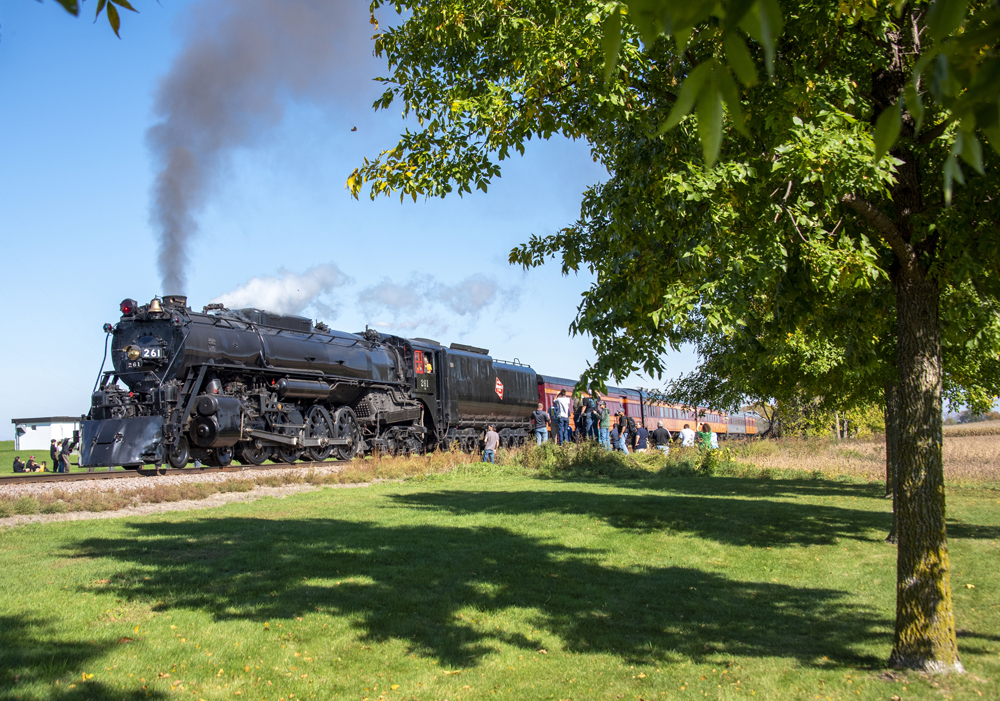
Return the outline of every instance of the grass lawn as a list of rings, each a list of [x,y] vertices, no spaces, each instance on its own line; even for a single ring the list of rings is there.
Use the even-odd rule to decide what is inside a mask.
[[[458,473],[361,489],[333,489],[198,512],[34,525],[0,530],[0,699],[47,699],[380,699],[785,699],[996,698],[1000,673],[1000,493],[985,488],[949,492],[949,534],[964,676],[940,678],[885,672],[894,618],[894,548],[882,542],[891,521],[881,485],[819,479],[657,478],[626,480],[549,479]]]

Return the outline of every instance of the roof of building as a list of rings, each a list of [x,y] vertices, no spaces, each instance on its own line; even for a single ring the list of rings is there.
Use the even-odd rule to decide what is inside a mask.
[[[79,416],[55,416],[51,417],[21,418],[15,418],[10,421],[14,424],[33,424],[56,423],[78,423],[83,419]]]

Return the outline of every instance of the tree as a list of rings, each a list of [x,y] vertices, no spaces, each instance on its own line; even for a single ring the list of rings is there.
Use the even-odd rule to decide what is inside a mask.
[[[891,296],[899,431],[897,609],[892,664],[934,671],[959,670],[948,570],[941,447],[943,290],[971,289],[994,315],[1000,295],[997,154],[971,144],[995,133],[997,82],[982,82],[997,63],[993,45],[981,39],[997,26],[994,4],[972,4],[940,25],[942,5],[903,4],[900,11],[865,3],[804,0],[779,8],[777,2],[675,3],[667,14],[656,0],[630,3],[627,16],[618,4],[525,0],[516,4],[469,0],[448,0],[428,6],[398,2],[409,18],[377,35],[376,50],[388,59],[390,69],[380,109],[399,101],[421,127],[353,173],[347,184],[357,193],[440,196],[486,187],[500,172],[499,163],[533,137],[585,137],[611,177],[584,192],[580,221],[550,237],[535,237],[511,254],[512,262],[532,267],[559,255],[565,273],[587,267],[596,277],[570,330],[591,335],[599,358],[585,378],[597,384],[640,368],[649,374],[663,373],[662,351],[692,337],[732,334],[751,319],[772,339],[810,324],[818,333],[834,331],[825,303],[852,290],[860,297],[859,315]],[[975,171],[953,192],[959,154]],[[921,77],[932,53],[937,67],[926,93]],[[957,46],[979,46],[959,67]],[[678,41],[656,37],[668,30]]]

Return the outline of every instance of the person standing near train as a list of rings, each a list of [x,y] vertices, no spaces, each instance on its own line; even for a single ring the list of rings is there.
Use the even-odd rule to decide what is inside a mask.
[[[483,457],[482,462],[484,463],[488,462],[495,465],[495,452],[499,443],[499,436],[494,427],[495,426],[490,425],[485,435]]]
[[[590,437],[600,440],[601,410],[602,407],[607,407],[604,403],[599,400],[599,396],[595,391],[591,396],[591,411],[592,424],[590,433]]]
[[[582,436],[584,440],[592,437],[593,431],[596,427],[593,422],[594,416],[594,400],[589,396],[583,396],[582,403],[581,416],[583,429]]]
[[[549,417],[545,411],[542,403],[538,403],[537,408],[532,414],[531,417],[536,437],[537,445],[541,445],[547,441],[548,435],[546,423]]]
[[[680,432],[681,443],[682,447],[694,447],[695,442],[696,433],[691,429],[689,424],[685,423],[683,428]]]
[[[560,391],[554,403],[559,406],[560,413],[558,419],[558,429],[559,443],[563,443],[569,440],[569,419],[571,407],[571,402],[565,390]]]
[[[561,416],[561,408],[559,404],[553,401],[548,413],[550,421],[551,433],[550,438],[555,444],[560,444],[562,440],[559,428],[559,424]]]
[[[652,436],[653,441],[656,448],[665,454],[669,454],[669,444],[671,439],[670,433],[663,426],[663,421],[657,421],[657,428],[653,431]]]
[[[611,415],[605,403],[601,401],[600,406],[599,433],[599,441],[608,451],[613,450],[610,441]]]

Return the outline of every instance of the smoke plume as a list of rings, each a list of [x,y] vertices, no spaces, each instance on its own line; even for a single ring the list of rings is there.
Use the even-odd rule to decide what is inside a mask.
[[[283,314],[299,314],[308,307],[315,307],[329,318],[333,318],[335,311],[332,305],[325,304],[318,298],[333,289],[347,284],[350,280],[335,264],[313,266],[299,275],[285,270],[279,270],[279,276],[262,276],[252,278],[236,289],[213,299],[213,303],[221,303],[230,308],[252,307]]]
[[[360,85],[371,32],[365,25],[367,4],[342,0],[206,0],[194,7],[185,27],[186,44],[156,92],[154,109],[159,121],[147,131],[148,144],[160,167],[154,186],[151,219],[160,237],[158,263],[164,292],[174,294],[184,292],[189,242],[198,229],[195,215],[202,209],[226,170],[234,149],[258,145],[282,120],[289,100],[324,105],[345,93],[345,83]]]

